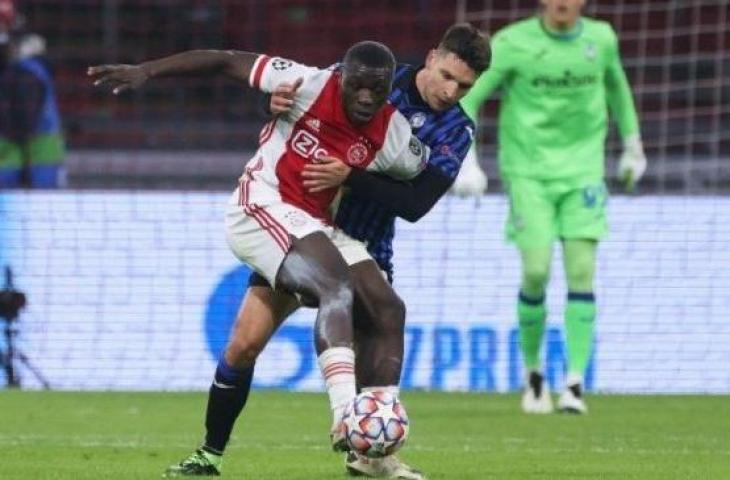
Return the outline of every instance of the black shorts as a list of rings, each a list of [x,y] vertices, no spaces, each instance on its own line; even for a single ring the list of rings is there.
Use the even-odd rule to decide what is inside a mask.
[[[249,276],[248,287],[252,287],[256,286],[261,287],[267,287],[271,288],[271,286],[267,280],[267,279],[257,272],[253,271]]]

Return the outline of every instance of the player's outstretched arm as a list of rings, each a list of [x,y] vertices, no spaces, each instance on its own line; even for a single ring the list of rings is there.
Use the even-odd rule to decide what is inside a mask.
[[[127,90],[137,89],[150,79],[160,77],[196,74],[222,74],[241,82],[247,83],[255,61],[259,55],[254,53],[229,50],[191,50],[159,59],[146,62],[136,65],[117,64],[92,66],[87,71],[87,75],[94,79],[94,85],[111,88],[115,95]]]
[[[325,157],[314,163],[306,164],[302,172],[303,184],[311,194],[344,185],[350,188],[352,193],[376,203],[388,210],[394,215],[413,223],[422,218],[449,189],[454,180],[438,167],[428,163],[420,173],[408,181],[397,180],[387,175],[350,167],[335,157]]]
[[[328,157],[319,162],[306,165],[302,173],[304,186],[312,193],[344,185],[350,188],[353,193],[379,204],[393,214],[410,222],[415,222],[424,216],[446,192],[450,188],[452,180],[436,167],[429,165],[418,175],[409,182],[399,181],[386,176],[352,168],[335,158]]]
[[[370,173],[363,170],[353,169],[343,184],[351,188],[352,192],[375,202],[387,209],[393,214],[410,222],[416,222],[432,209],[435,204],[450,188],[453,180],[444,174],[439,168],[428,164],[424,170],[408,182],[398,181],[386,176]]]

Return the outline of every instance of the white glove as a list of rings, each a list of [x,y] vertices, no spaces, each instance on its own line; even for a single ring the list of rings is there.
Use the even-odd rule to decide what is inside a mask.
[[[624,139],[624,149],[619,161],[618,168],[618,176],[627,191],[631,191],[645,173],[647,166],[647,160],[643,150],[642,142],[638,134]]]
[[[464,160],[457,176],[451,189],[452,193],[461,197],[467,197],[471,196],[478,197],[484,194],[487,189],[488,180],[486,175],[479,165],[478,162],[475,148],[471,146]]]

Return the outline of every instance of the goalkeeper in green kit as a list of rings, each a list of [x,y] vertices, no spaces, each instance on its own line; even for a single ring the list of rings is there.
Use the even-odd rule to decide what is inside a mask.
[[[526,413],[550,413],[554,408],[542,372],[540,354],[547,314],[545,296],[555,240],[561,241],[568,288],[565,321],[568,369],[565,388],[558,401],[558,410],[586,414],[587,408],[583,396],[583,379],[593,345],[596,310],[593,288],[597,243],[606,233],[606,209],[607,193],[604,181],[604,145],[607,132],[609,110],[618,125],[625,148],[619,163],[619,175],[629,190],[640,179],[646,168],[636,112],[627,79],[620,62],[617,36],[609,24],[580,16],[585,0],[541,0],[543,9],[540,15],[509,25],[495,35],[492,43],[493,63],[462,101],[463,109],[475,120],[481,105],[496,88],[502,91],[498,132],[498,155],[500,172],[510,201],[507,236],[520,249],[522,278],[517,305],[520,345],[528,377],[521,404]],[[457,194],[485,187],[487,179],[479,169],[467,168],[465,159],[464,177],[457,178],[454,189]],[[472,167],[476,165],[476,154],[471,157]]]

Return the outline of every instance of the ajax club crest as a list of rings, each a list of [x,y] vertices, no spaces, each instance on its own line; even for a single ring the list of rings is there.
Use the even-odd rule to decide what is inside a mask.
[[[367,160],[368,152],[367,147],[361,143],[357,142],[349,147],[347,154],[347,159],[349,164],[355,166],[359,165],[363,163]]]

